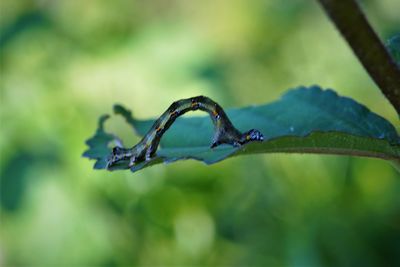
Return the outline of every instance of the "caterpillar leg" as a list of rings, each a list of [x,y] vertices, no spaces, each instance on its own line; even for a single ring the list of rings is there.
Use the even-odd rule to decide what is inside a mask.
[[[137,160],[138,159],[134,156],[133,155],[130,159],[128,166],[129,167],[130,167],[134,166]]]
[[[131,167],[140,162],[146,161],[150,161],[154,156],[156,151],[156,149],[153,144],[148,147],[146,147],[139,149],[138,149],[136,154],[134,153],[130,156],[130,160],[128,166],[129,167]]]
[[[217,141],[213,141],[210,147],[210,148],[214,148],[220,145],[221,143]]]
[[[231,139],[233,140],[218,141],[220,140],[215,141],[214,140],[210,146],[211,149],[212,147],[212,149],[222,144],[227,144],[231,145],[235,147],[238,147],[242,144],[239,142],[239,138],[238,140]]]
[[[107,161],[107,163],[106,168],[108,169],[114,165],[116,163],[121,160],[127,159],[131,157],[132,155],[131,150],[129,149],[118,147],[114,147],[110,156]]]
[[[156,144],[152,143],[147,149],[145,155],[145,161],[148,161],[152,159],[155,154],[156,150],[157,150],[158,144]]]
[[[119,147],[114,147],[110,156],[108,159],[106,168],[109,169],[113,166],[118,162],[122,160],[129,160],[129,162],[128,166],[131,167],[138,163],[138,162],[147,161],[151,160],[154,156],[158,145],[159,144],[153,143],[149,146],[141,145],[128,149]]]
[[[237,147],[253,141],[261,141],[265,140],[263,135],[260,131],[255,129],[252,129],[242,134],[236,134],[238,133],[233,134],[217,132],[210,147],[210,148],[214,148],[222,144],[228,144]]]

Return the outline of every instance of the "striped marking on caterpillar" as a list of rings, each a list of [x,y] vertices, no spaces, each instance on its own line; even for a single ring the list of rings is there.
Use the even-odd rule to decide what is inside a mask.
[[[129,168],[140,162],[151,160],[156,153],[158,146],[163,135],[178,117],[189,111],[193,111],[200,110],[208,113],[214,125],[214,136],[210,147],[214,148],[222,144],[229,144],[235,146],[240,146],[252,141],[263,141],[264,137],[260,131],[253,129],[243,133],[236,129],[220,105],[209,98],[205,96],[198,96],[180,100],[171,104],[169,108],[157,119],[151,128],[138,144],[130,148],[114,147],[107,163],[107,168],[111,167],[120,160],[129,160]]]

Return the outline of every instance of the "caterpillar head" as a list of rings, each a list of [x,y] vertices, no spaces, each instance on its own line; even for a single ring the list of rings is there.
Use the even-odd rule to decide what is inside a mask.
[[[248,142],[255,141],[262,141],[264,140],[264,136],[263,135],[260,131],[255,129],[251,129],[243,134],[242,139],[243,144]]]

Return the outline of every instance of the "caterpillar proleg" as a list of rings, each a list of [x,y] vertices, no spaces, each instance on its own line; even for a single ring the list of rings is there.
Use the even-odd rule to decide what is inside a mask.
[[[252,141],[263,141],[264,137],[260,131],[253,129],[243,133],[236,129],[220,105],[209,98],[205,96],[198,96],[190,98],[184,99],[172,103],[168,109],[158,118],[150,129],[140,142],[131,148],[114,147],[111,154],[108,159],[107,168],[111,167],[120,160],[129,160],[129,166],[131,167],[137,163],[150,160],[155,154],[161,139],[163,135],[178,117],[189,111],[201,110],[208,113],[214,125],[214,136],[210,147],[214,148],[222,144],[229,144],[235,146],[240,146]]]

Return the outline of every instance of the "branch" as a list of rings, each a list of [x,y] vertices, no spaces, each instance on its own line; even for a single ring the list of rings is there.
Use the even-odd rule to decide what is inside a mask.
[[[355,0],[318,0],[333,22],[346,40],[364,67],[386,97],[394,107],[400,117],[400,70],[372,28]]]

